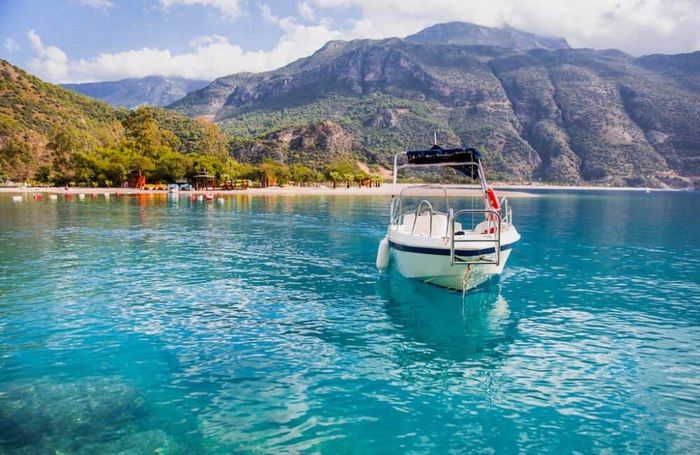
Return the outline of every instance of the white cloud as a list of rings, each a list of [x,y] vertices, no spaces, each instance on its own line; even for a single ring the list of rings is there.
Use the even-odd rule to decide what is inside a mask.
[[[217,9],[229,19],[237,19],[242,13],[239,0],[159,0],[162,7],[166,10],[175,5],[186,5],[184,6],[201,5],[211,7]]]
[[[105,11],[110,8],[114,7],[114,3],[109,0],[78,0],[78,3],[82,5]]]
[[[330,40],[345,38],[342,34],[330,30],[324,25],[304,26],[289,18],[270,17],[284,31],[284,35],[273,49],[266,51],[245,51],[222,35],[201,36],[190,41],[193,51],[178,54],[174,54],[167,49],[145,48],[116,53],[103,53],[91,59],[69,60],[62,50],[54,46],[46,47],[42,44],[40,36],[32,30],[29,35],[37,55],[30,60],[30,69],[39,76],[51,82],[80,82],[114,80],[128,78],[138,78],[151,75],[178,76],[189,78],[211,80],[222,76],[244,71],[259,72],[275,69],[299,58],[307,56]]]
[[[20,46],[11,38],[5,38],[3,46],[7,51],[12,52],[16,52],[20,50]]]
[[[216,34],[212,35],[201,36],[188,41],[190,46],[196,48],[210,45],[215,44],[227,43],[228,39],[226,37],[219,35]]]
[[[29,70],[43,78],[53,82],[65,82],[68,75],[68,57],[62,50],[54,46],[45,47],[39,35],[32,29],[28,34],[29,41],[36,54],[36,56],[29,59],[28,64]]]
[[[263,3],[259,5],[260,13],[263,18],[265,22],[269,23],[274,24],[278,23],[279,19],[276,15],[273,14],[269,5],[265,3]]]
[[[524,1],[502,0],[433,0],[429,2],[422,0],[307,0],[317,7],[317,15],[321,15],[323,8],[357,8],[362,17],[352,23],[348,36],[379,38],[394,36],[407,36],[435,23],[455,21],[472,22],[487,26],[499,27],[506,24],[522,30],[545,35],[564,37],[574,47],[617,48],[636,55],[658,52],[671,53],[695,51],[700,39],[700,10],[697,6],[697,0],[532,0]]]
[[[300,17],[309,21],[315,20],[315,13],[313,9],[307,1],[301,1],[298,5],[298,10]]]
[[[697,50],[700,45],[700,9],[694,7],[693,0],[638,0],[633,4],[624,0],[530,0],[523,2],[508,0],[430,0],[299,0],[295,17],[278,17],[266,3],[259,4],[261,18],[282,30],[282,36],[273,49],[252,51],[245,50],[224,35],[201,36],[190,40],[190,51],[174,53],[167,49],[148,47],[115,53],[104,53],[88,59],[70,60],[62,50],[54,46],[45,47],[37,33],[30,32],[29,37],[36,54],[30,61],[29,69],[52,82],[110,80],[151,75],[178,76],[208,80],[241,71],[260,72],[278,68],[299,58],[307,56],[331,40],[404,36],[440,22],[463,21],[498,27],[506,24],[530,32],[567,38],[573,47],[617,48],[636,55],[658,52],[673,53]],[[165,9],[177,4],[186,5],[199,4],[212,6],[232,17],[242,14],[239,0],[159,0]],[[333,8],[350,8],[359,13],[359,19],[342,21],[344,29],[338,30],[338,11]],[[305,15],[303,25],[298,17]],[[326,16],[336,16],[335,22]]]

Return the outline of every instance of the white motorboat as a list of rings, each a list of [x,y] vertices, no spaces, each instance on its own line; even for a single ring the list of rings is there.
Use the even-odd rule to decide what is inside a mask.
[[[404,152],[396,155],[394,159],[393,191],[387,235],[380,243],[377,258],[377,267],[381,270],[386,269],[392,257],[399,271],[403,276],[451,289],[465,291],[476,287],[501,274],[513,246],[521,238],[512,222],[512,211],[505,198],[499,200],[494,190],[487,185],[479,152],[472,148],[443,149],[435,144],[431,149]],[[478,197],[469,199],[470,207],[451,207],[448,192],[466,187],[447,187],[440,185],[417,185],[409,186],[397,192],[397,177],[399,168],[442,166],[450,167],[479,182]],[[467,199],[462,197],[457,200],[466,206]]]

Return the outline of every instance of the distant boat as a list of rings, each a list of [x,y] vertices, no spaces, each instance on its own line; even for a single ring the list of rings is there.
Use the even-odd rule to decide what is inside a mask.
[[[387,235],[380,243],[377,256],[377,267],[382,270],[387,268],[391,257],[395,259],[399,272],[406,277],[451,289],[464,291],[473,288],[502,273],[512,248],[521,237],[512,223],[512,212],[505,198],[499,200],[492,188],[488,187],[482,166],[480,153],[474,148],[442,149],[436,145],[430,149],[404,152],[396,155],[394,161],[393,193]],[[428,166],[443,166],[450,167],[480,182],[480,208],[457,208],[450,206],[447,188],[441,185],[413,185],[396,192],[397,173],[399,168],[414,168]]]

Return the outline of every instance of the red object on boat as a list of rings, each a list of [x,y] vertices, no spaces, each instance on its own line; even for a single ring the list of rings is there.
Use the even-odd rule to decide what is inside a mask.
[[[486,194],[488,198],[489,202],[489,203],[493,210],[498,211],[500,208],[500,203],[493,189],[489,187],[488,189],[487,187]]]

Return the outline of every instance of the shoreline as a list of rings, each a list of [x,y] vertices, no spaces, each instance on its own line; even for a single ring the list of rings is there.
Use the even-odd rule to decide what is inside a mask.
[[[243,190],[202,190],[180,191],[172,194],[187,195],[192,194],[197,195],[211,193],[218,197],[229,195],[274,196],[392,196],[392,184],[384,184],[378,188],[339,187],[319,186],[298,187],[294,186],[258,188],[251,188]],[[29,187],[25,188],[13,187],[0,187],[0,193],[15,194],[27,193],[36,194],[70,194],[74,195],[83,194],[88,195],[95,194],[128,195],[164,195],[171,194],[168,190],[153,190],[126,188],[88,188],[74,187],[67,190],[63,187]],[[556,191],[569,190],[592,191],[598,190],[603,191],[681,191],[677,190],[639,187],[615,187],[547,185],[520,185],[494,184],[493,188],[504,196],[515,198],[524,197],[538,197],[538,194],[529,193],[528,190],[541,191]],[[451,195],[472,196],[479,194],[479,188],[475,186],[453,185],[444,185]],[[417,184],[397,183],[397,191]],[[436,193],[432,191],[415,192],[415,194]]]

